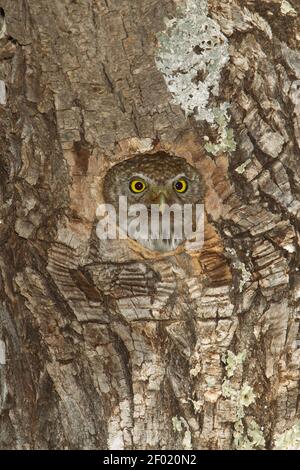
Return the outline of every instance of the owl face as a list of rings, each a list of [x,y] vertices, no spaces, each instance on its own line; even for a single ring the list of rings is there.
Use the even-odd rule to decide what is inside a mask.
[[[159,152],[155,154],[148,154],[138,155],[113,166],[106,175],[104,181],[104,196],[105,202],[112,204],[118,212],[119,204],[119,196],[126,196],[128,208],[132,205],[139,204],[143,204],[147,209],[150,215],[151,209],[151,205],[155,204],[159,209],[160,214],[163,215],[164,207],[176,204],[182,207],[185,204],[194,204],[202,202],[204,189],[202,179],[198,172],[182,158],[171,156],[163,152]],[[171,227],[171,231],[169,239],[165,238],[162,232],[157,240],[150,240],[150,232],[149,238],[140,242],[148,248],[158,251],[171,251],[183,241],[174,239],[174,227]]]

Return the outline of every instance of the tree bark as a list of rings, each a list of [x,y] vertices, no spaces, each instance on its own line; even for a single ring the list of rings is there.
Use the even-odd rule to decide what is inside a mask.
[[[299,163],[300,129],[300,8],[297,0],[173,0],[52,0],[1,0],[0,45],[0,202],[0,296],[0,447],[18,449],[252,449],[299,448],[299,306],[300,290],[299,257],[300,174]],[[183,157],[199,169],[206,183],[205,207],[207,216],[204,247],[198,254],[183,253],[168,257],[144,256],[137,247],[115,241],[101,243],[95,235],[96,209],[102,201],[102,177],[113,164],[134,155],[160,150]],[[147,295],[139,296],[119,283],[136,277],[150,280]],[[186,46],[194,62],[177,65]],[[192,42],[201,33],[201,41]]]

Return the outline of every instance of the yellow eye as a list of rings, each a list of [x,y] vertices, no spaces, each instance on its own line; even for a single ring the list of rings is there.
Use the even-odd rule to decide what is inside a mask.
[[[181,178],[176,181],[175,180],[174,187],[175,191],[179,193],[183,193],[187,190],[188,186],[187,181],[183,178]]]
[[[140,179],[136,179],[130,182],[130,190],[135,193],[140,193],[142,192],[146,189],[146,185],[144,181]]]

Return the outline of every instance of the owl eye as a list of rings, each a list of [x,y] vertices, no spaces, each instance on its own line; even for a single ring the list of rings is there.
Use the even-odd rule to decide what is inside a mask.
[[[179,193],[185,193],[188,187],[187,181],[183,178],[181,178],[174,182],[174,187],[175,191]]]
[[[144,181],[140,179],[136,179],[130,182],[130,190],[135,193],[140,193],[142,192],[146,189],[146,185]]]

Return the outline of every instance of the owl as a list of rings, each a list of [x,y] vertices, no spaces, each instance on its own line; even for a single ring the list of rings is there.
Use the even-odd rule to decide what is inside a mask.
[[[104,179],[103,196],[106,203],[110,204],[115,208],[117,215],[117,222],[120,227],[120,196],[123,196],[122,201],[126,199],[127,223],[129,237],[137,241],[146,248],[152,251],[165,252],[173,251],[187,240],[186,239],[181,226],[178,231],[178,210],[182,211],[186,205],[192,206],[203,203],[204,187],[201,175],[184,159],[161,151],[154,154],[147,154],[137,155],[113,166],[107,173]],[[140,216],[137,222],[137,210]],[[168,210],[175,207],[177,209],[173,211]],[[166,222],[169,217],[169,224]]]

